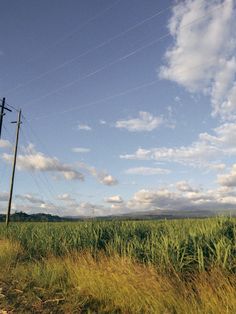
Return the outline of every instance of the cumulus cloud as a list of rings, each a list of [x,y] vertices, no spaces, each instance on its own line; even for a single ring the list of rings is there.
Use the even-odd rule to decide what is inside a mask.
[[[124,120],[120,120],[116,122],[116,128],[123,128],[131,132],[141,132],[145,131],[149,132],[157,128],[164,123],[164,119],[160,116],[156,116],[156,117],[149,113],[148,112],[140,111],[139,113],[139,117],[137,118],[130,119]]]
[[[110,186],[116,185],[118,184],[118,180],[116,178],[109,174],[105,171],[100,171],[93,167],[81,162],[79,162],[78,165],[81,169],[85,170],[93,176],[101,183],[105,185]]]
[[[73,150],[72,151],[76,153],[87,153],[91,151],[91,149],[90,148],[76,147],[71,149]]]
[[[37,152],[33,144],[29,144],[28,146],[22,149],[23,154],[18,154],[17,161],[17,169],[23,171],[37,171],[48,172],[57,176],[55,177],[63,178],[67,180],[84,180],[84,175],[76,169],[78,168],[89,173],[97,179],[101,183],[108,186],[112,186],[118,184],[118,180],[110,174],[105,171],[100,171],[95,168],[84,163],[80,162],[75,165],[73,165],[61,162],[58,158],[54,157],[50,157],[40,152]],[[2,159],[8,163],[12,162],[13,155],[4,153],[1,156]]]
[[[89,131],[93,130],[92,129],[89,125],[83,124],[78,124],[78,130]]]
[[[67,193],[63,193],[63,194],[58,195],[57,199],[62,201],[69,202],[75,201],[75,197],[74,199],[70,194]]]
[[[216,170],[217,172],[221,172],[225,170],[226,166],[226,164],[222,163],[209,163],[207,167],[211,170]]]
[[[204,167],[213,170],[220,171],[225,168],[225,164],[221,162],[215,162],[224,157],[236,155],[235,140],[236,142],[236,123],[225,123],[214,129],[213,128],[212,134],[206,132],[199,134],[198,139],[188,146],[172,147],[160,147],[147,149],[141,148],[138,149],[132,154],[119,155],[121,159],[138,160],[155,160],[165,162],[175,162],[196,167]]]
[[[115,196],[111,196],[105,199],[105,200],[107,203],[116,204],[120,204],[124,202],[121,196],[119,195],[113,195]]]
[[[7,140],[1,139],[0,140],[0,148],[8,148],[12,147],[11,143]]]
[[[104,120],[99,120],[99,123],[102,125],[106,125],[108,123]]]
[[[235,154],[236,152],[235,143],[234,145],[236,138],[236,123],[226,123],[222,124],[213,130],[214,134],[212,135],[208,133],[202,133],[199,135],[199,139],[204,142],[206,142],[219,148],[222,150],[224,150],[229,154]]]
[[[173,148],[169,148],[165,147],[146,149],[140,148],[133,154],[120,155],[120,159],[139,160],[154,160],[168,162],[176,162],[195,166],[204,164],[203,162],[213,157],[217,156],[218,150],[214,147],[208,147],[207,143],[196,142],[189,146],[184,146]]]
[[[23,211],[27,213],[49,213],[54,215],[67,216],[84,216],[101,215],[103,206],[93,204],[86,202],[79,202],[69,194],[65,193],[58,196],[55,201],[42,200],[33,194],[29,194],[17,195],[15,198],[14,209],[19,211]],[[63,201],[59,206],[56,201],[57,200]]]
[[[117,185],[118,184],[118,180],[111,175],[103,173],[99,173],[97,176],[97,177],[101,183],[102,183],[109,186]]]
[[[186,189],[182,184],[183,191],[177,190],[172,190],[165,188],[154,190],[142,189],[135,193],[132,199],[129,200],[126,205],[128,210],[134,211],[157,210],[199,210],[230,209],[235,208],[236,204],[236,193],[234,189],[228,188],[218,188],[218,189],[202,191],[192,187],[186,185]]]
[[[15,198],[20,200],[23,201],[27,201],[34,204],[45,204],[45,201],[38,197],[33,194],[24,194],[22,195],[16,195]]]
[[[0,192],[0,202],[4,202],[8,201],[9,195],[7,192]]]
[[[60,215],[81,216],[98,216],[127,213],[130,212],[158,210],[169,210],[173,211],[184,210],[213,210],[236,209],[236,189],[232,186],[222,186],[218,188],[205,190],[194,187],[185,181],[181,181],[168,188],[150,189],[141,189],[135,193],[132,198],[125,202],[120,195],[114,195],[109,197],[104,200],[107,204],[107,207],[99,204],[93,204],[89,202],[79,202],[66,193],[58,196],[58,199],[63,201],[62,206],[58,206],[51,202],[46,201],[43,203],[37,202],[37,197],[34,202],[32,197],[28,197],[28,194],[18,198],[25,202],[15,203],[13,208],[27,212],[46,212],[54,214],[58,214],[60,209]],[[26,199],[31,205],[27,205]]]
[[[125,171],[126,174],[137,175],[152,175],[169,174],[170,172],[170,170],[162,168],[154,167],[137,167],[135,168],[130,168]]]
[[[17,169],[23,171],[37,171],[48,172],[61,175],[64,179],[69,180],[84,180],[84,175],[79,172],[71,165],[60,162],[57,158],[47,156],[41,152],[37,152],[31,144],[25,150],[24,154],[19,154],[17,158]],[[11,154],[4,153],[1,158],[8,163],[12,162],[13,157]]]
[[[218,183],[223,186],[228,187],[236,187],[236,165],[235,163],[232,167],[231,171],[227,174],[221,175],[218,176]]]
[[[198,192],[198,190],[197,189],[193,189],[187,181],[178,181],[176,184],[177,191],[178,190],[182,192]]]
[[[233,0],[226,0],[222,1],[218,0],[209,1],[187,0],[178,2],[174,7],[168,26],[174,41],[172,46],[168,49],[165,55],[166,65],[162,66],[159,73],[160,77],[166,79],[174,81],[183,86],[191,92],[197,92],[201,91],[210,96],[213,109],[213,114],[218,115],[225,119],[235,118],[236,104],[236,81],[235,77],[236,71],[236,61],[235,57],[236,51],[236,30],[235,26],[236,12]]]

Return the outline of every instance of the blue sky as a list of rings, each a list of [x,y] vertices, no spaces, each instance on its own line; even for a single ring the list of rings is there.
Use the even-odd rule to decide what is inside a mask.
[[[236,11],[234,1],[228,0],[143,1],[139,0],[39,1],[25,0],[12,2],[0,0],[0,8],[2,17],[0,21],[0,97],[6,97],[7,103],[22,110],[24,117],[21,129],[13,209],[29,212],[46,212],[64,215],[101,215],[155,209],[167,210],[194,209],[192,210],[235,208],[236,198],[235,132],[236,128],[236,30],[235,23]],[[2,139],[0,143],[0,211],[5,212],[11,168],[12,150],[15,128],[9,121],[17,119],[14,111],[5,118]]]

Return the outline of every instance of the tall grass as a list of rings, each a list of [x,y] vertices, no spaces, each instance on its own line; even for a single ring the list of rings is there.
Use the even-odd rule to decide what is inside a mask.
[[[236,313],[236,219],[219,217],[202,220],[144,221],[90,221],[71,223],[12,223],[7,229],[4,224],[0,224],[0,313],[16,312],[20,313],[126,313],[181,314],[190,313],[209,314]]]
[[[29,258],[38,259],[52,255],[55,256],[62,256],[72,252],[90,252],[94,258],[102,251],[107,257],[116,254],[122,257],[128,257],[143,263],[156,266],[160,271],[168,272],[172,271],[186,273],[197,271],[201,271],[216,267],[233,272],[236,270],[236,219],[230,218],[219,217],[210,219],[198,220],[194,219],[163,221],[93,221],[70,223],[12,223],[7,230],[3,224],[0,224],[0,238],[6,238],[18,242],[27,253]]]
[[[194,274],[189,274],[187,280],[179,277],[177,273],[167,274],[160,274],[154,265],[147,265],[135,262],[131,258],[114,255],[109,257],[100,252],[95,258],[89,253],[75,253],[59,257],[54,256],[32,261],[22,260],[22,248],[18,245],[12,244],[8,241],[0,241],[0,285],[1,289],[0,312],[24,314],[31,313],[64,313],[68,314],[77,313],[101,313],[160,314],[187,314],[209,314],[236,313],[236,276],[232,273],[215,268],[207,272],[198,272]],[[8,266],[11,260],[11,267]]]

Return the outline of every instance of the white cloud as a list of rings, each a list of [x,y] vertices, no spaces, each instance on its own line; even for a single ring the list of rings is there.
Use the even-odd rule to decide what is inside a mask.
[[[72,151],[76,153],[87,153],[91,151],[91,149],[90,148],[76,147],[71,149],[73,150]]]
[[[106,125],[108,123],[104,120],[99,120],[99,123],[102,125]]]
[[[118,183],[117,179],[112,176],[108,174],[99,174],[98,177],[100,182],[106,185],[110,186],[117,185]]]
[[[37,152],[31,144],[25,150],[24,154],[19,154],[17,158],[17,169],[23,171],[40,171],[54,173],[61,175],[64,179],[69,180],[84,180],[84,175],[79,172],[71,165],[60,162],[57,158],[47,156],[40,152]],[[2,159],[8,163],[12,162],[13,155],[5,153],[2,155]]]
[[[137,167],[135,168],[131,168],[126,170],[125,172],[126,174],[137,175],[152,175],[169,174],[170,172],[170,170],[162,168],[160,168],[154,167],[156,168],[148,167]]]
[[[28,193],[30,194],[16,195],[15,198],[25,202],[26,201],[27,201],[34,204],[45,204],[45,201],[38,197],[33,194],[32,194]]]
[[[210,147],[205,143],[200,142],[196,142],[189,146],[184,146],[173,148],[169,148],[165,147],[146,149],[140,148],[133,154],[120,155],[121,159],[140,160],[154,160],[168,162],[175,162],[195,166],[200,166],[205,165],[206,160],[213,158],[217,155],[218,151],[214,146]]]
[[[8,201],[9,195],[7,192],[0,192],[0,202],[4,202]]]
[[[79,124],[78,126],[78,130],[91,131],[92,129],[89,125],[83,124]]]
[[[126,120],[120,120],[116,122],[116,128],[122,128],[126,129],[131,132],[141,132],[145,131],[149,132],[157,128],[164,123],[163,117],[157,116],[156,117],[149,113],[147,112],[141,111],[139,112],[139,116],[140,117]]]
[[[235,57],[236,49],[236,30],[235,26],[236,12],[233,0],[224,0],[223,2],[219,0],[206,1],[190,0],[186,0],[177,3],[173,10],[168,26],[174,41],[173,45],[168,49],[165,55],[166,65],[161,67],[160,72],[160,77],[174,81],[183,86],[192,92],[196,92],[203,91],[205,94],[210,95],[213,108],[213,114],[218,115],[225,119],[230,119],[236,114],[236,82],[235,78],[236,70],[236,61]]]
[[[128,201],[126,205],[128,210],[134,211],[157,210],[201,210],[230,209],[235,208],[236,202],[236,194],[235,190],[228,188],[220,188],[213,190],[209,190],[203,191],[193,188],[188,185],[184,191],[175,191],[164,188],[156,190],[152,190],[142,189],[135,193],[132,199]]]
[[[0,148],[8,148],[12,147],[11,143],[7,140],[1,139],[0,140]]]
[[[124,202],[121,196],[119,195],[113,195],[115,196],[111,196],[105,199],[106,202],[109,203],[116,204],[120,204]]]
[[[236,149],[235,145],[236,139],[236,123],[225,123],[212,130],[212,134],[208,133],[200,133],[197,140],[188,146],[172,147],[160,147],[147,149],[141,148],[137,149],[137,151],[132,154],[121,155],[119,158],[133,160],[153,160],[165,162],[175,162],[196,167],[204,167],[213,170],[222,170],[225,168],[225,164],[217,161],[220,159],[229,156],[236,155]]]
[[[118,180],[116,178],[109,174],[105,171],[100,171],[93,167],[81,162],[80,162],[78,163],[77,163],[80,168],[87,171],[93,176],[101,183],[105,185],[110,186],[116,185],[118,184]]]
[[[225,151],[229,154],[235,154],[236,152],[235,144],[236,138],[236,123],[224,123],[218,127],[213,130],[214,134],[212,135],[208,133],[201,133],[199,136],[200,141],[204,141],[221,149]]]
[[[69,202],[75,201],[75,200],[71,195],[67,193],[63,193],[63,194],[58,195],[57,199],[62,201]]]
[[[85,216],[99,216],[141,211],[162,210],[171,210],[175,211],[182,210],[213,210],[236,209],[236,191],[234,187],[230,186],[224,186],[214,189],[204,190],[193,187],[186,181],[178,182],[171,187],[149,190],[151,189],[142,189],[136,192],[131,199],[125,202],[120,195],[114,195],[105,199],[107,206],[97,204],[93,204],[89,202],[78,202],[67,193],[61,194],[56,198],[65,202],[61,207],[51,202],[47,201],[40,203],[40,199],[29,194],[16,198],[24,201],[25,202],[14,203],[14,209],[21,210],[27,212],[46,212],[54,214],[76,216],[80,215]],[[29,201],[30,205],[29,206],[25,200]],[[3,201],[7,200],[4,195]]]
[[[228,187],[236,187],[236,165],[235,163],[232,167],[231,172],[227,174],[221,175],[218,176],[218,183],[223,186]]]
[[[84,175],[76,169],[79,168],[86,171],[96,178],[99,182],[103,184],[108,186],[112,186],[118,184],[118,180],[114,177],[105,171],[99,171],[94,167],[93,167],[79,161],[76,165],[67,164],[60,161],[55,157],[50,157],[40,152],[36,151],[33,144],[30,144],[26,147],[22,147],[23,154],[18,154],[17,161],[17,169],[23,171],[37,171],[48,172],[53,174],[57,177],[62,177],[67,180],[80,180],[84,181]],[[7,162],[12,162],[13,155],[4,153],[1,156],[2,159]]]
[[[177,191],[178,190],[182,192],[198,192],[198,190],[197,189],[193,189],[188,182],[184,181],[178,181],[176,184]]]
[[[207,167],[211,170],[216,170],[217,172],[221,172],[225,170],[226,166],[224,163],[209,163]]]

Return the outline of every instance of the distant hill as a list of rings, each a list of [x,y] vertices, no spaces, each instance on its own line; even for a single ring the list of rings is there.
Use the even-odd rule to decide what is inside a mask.
[[[137,219],[173,219],[192,218],[203,218],[212,217],[220,215],[232,216],[236,216],[236,211],[235,209],[231,210],[222,210],[218,209],[220,210],[156,210],[137,212],[129,213],[121,215],[118,217]]]
[[[144,220],[165,219],[173,219],[196,218],[205,218],[219,216],[223,215],[224,216],[232,216],[236,217],[236,211],[235,209],[231,210],[222,210],[217,210],[164,210],[157,210],[145,211],[129,213],[117,215],[113,215],[100,217],[97,217],[97,219],[102,220],[116,219],[129,220]]]
[[[16,212],[11,215],[11,221],[18,222],[22,221],[35,222],[56,222],[77,221],[88,220],[92,219],[101,220],[115,220],[113,219],[122,220],[143,220],[166,219],[172,219],[195,218],[202,218],[213,217],[221,215],[228,216],[232,216],[236,217],[236,210],[235,209],[231,210],[213,210],[184,210],[180,211],[172,210],[157,210],[138,212],[129,213],[117,215],[101,216],[97,217],[75,216],[60,216],[42,213],[31,214],[27,214],[23,212]],[[5,222],[6,217],[4,214],[0,214],[0,222]]]
[[[17,212],[11,215],[11,221],[19,222],[19,221],[38,222],[52,222],[69,221],[80,220],[79,216],[73,219],[73,218],[66,217],[62,217],[55,215],[47,214],[43,213],[31,214],[27,214],[23,212]],[[2,214],[0,214],[0,222],[4,222],[6,218],[6,215]]]

